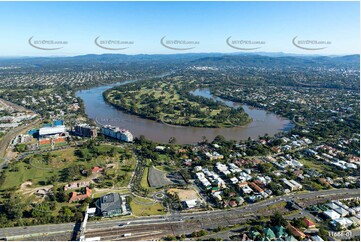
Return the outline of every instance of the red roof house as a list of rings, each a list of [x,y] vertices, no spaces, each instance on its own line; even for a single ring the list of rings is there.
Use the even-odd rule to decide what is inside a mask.
[[[304,221],[307,226],[307,228],[315,228],[316,227],[314,223],[310,220],[306,218],[304,218]]]
[[[105,170],[103,168],[99,167],[95,166],[97,167],[94,167],[91,169],[92,173],[100,173],[98,172]]]
[[[293,226],[289,223],[287,226],[287,228],[293,236],[300,239],[303,239],[307,236],[304,233],[295,227]]]
[[[248,183],[250,187],[260,193],[263,193],[265,191],[258,186],[258,185],[253,182],[250,182]]]
[[[238,205],[236,201],[235,200],[231,200],[229,203],[229,206],[233,207],[237,207]]]
[[[87,187],[85,189],[85,194],[77,194],[77,192],[73,192],[71,193],[71,197],[69,201],[70,202],[76,201],[80,201],[84,200],[89,197],[91,196],[92,192],[92,190]]]

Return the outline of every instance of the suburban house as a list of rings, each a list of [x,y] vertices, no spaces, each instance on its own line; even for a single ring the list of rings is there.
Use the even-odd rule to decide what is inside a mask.
[[[92,190],[87,187],[85,189],[85,194],[78,194],[77,192],[73,192],[71,193],[71,197],[69,201],[70,203],[76,201],[80,201],[84,200],[89,197],[91,196],[92,192]]]
[[[289,223],[287,226],[287,228],[290,232],[292,235],[293,236],[296,238],[304,240],[303,239],[307,236],[304,233],[295,227],[293,226]]]
[[[304,218],[304,221],[307,226],[307,228],[315,228],[316,227],[314,223],[315,222],[313,222],[310,220],[306,218]]]

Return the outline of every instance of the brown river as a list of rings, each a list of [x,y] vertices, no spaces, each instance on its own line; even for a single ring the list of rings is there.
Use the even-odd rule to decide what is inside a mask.
[[[97,87],[86,90],[77,91],[76,96],[83,100],[85,107],[85,111],[89,118],[93,119],[100,125],[112,125],[127,129],[136,137],[143,135],[147,138],[160,143],[168,143],[170,137],[176,137],[176,143],[183,144],[193,144],[201,140],[204,135],[209,141],[213,140],[215,136],[222,135],[227,139],[240,140],[244,140],[250,137],[255,138],[266,133],[273,135],[281,131],[286,131],[292,128],[293,124],[289,120],[272,113],[259,109],[255,109],[249,106],[236,103],[213,96],[208,89],[198,89],[192,92],[192,94],[214,99],[224,102],[226,105],[234,107],[241,105],[245,111],[254,121],[242,127],[224,128],[203,128],[178,126],[170,125],[138,117],[119,110],[105,102],[102,95],[103,91],[118,85],[123,85],[132,81],[130,81]]]

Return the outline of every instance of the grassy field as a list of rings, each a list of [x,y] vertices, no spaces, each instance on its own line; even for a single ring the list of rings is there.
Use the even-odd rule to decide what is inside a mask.
[[[129,193],[129,189],[123,188],[125,189],[108,189],[104,190],[98,189],[93,189],[93,197],[94,199],[99,198],[104,195],[115,192],[120,194],[120,195],[124,194],[128,194]]]
[[[105,174],[109,177],[114,177],[116,181],[115,185],[118,187],[123,187],[127,186],[131,178],[131,177],[136,165],[136,163],[135,159],[131,159],[127,161],[125,161],[120,165],[113,166],[112,168],[107,170]],[[119,177],[119,181],[118,179]]]
[[[144,171],[141,182],[141,187],[146,188],[150,188],[148,181],[149,168],[147,165],[144,169]]]
[[[31,181],[34,187],[47,185],[50,178],[56,177],[56,180],[62,182],[62,176],[67,173],[67,169],[80,166],[84,169],[88,171],[95,166],[100,166],[104,168],[110,165],[111,167],[105,170],[106,176],[106,181],[111,181],[116,186],[120,187],[128,185],[130,179],[133,171],[136,165],[136,161],[133,156],[125,158],[123,157],[124,150],[121,148],[108,145],[103,145],[96,147],[103,154],[86,160],[76,155],[77,150],[75,148],[71,148],[57,151],[47,152],[30,156],[19,162],[10,166],[5,172],[5,178],[0,187],[0,192],[9,189],[18,189],[23,182]],[[113,149],[115,153],[112,157],[106,153]],[[81,176],[80,171],[79,170],[78,179],[84,179],[87,177]]]
[[[59,171],[57,170],[51,170],[39,169],[32,166],[28,164],[22,163],[20,163],[15,165],[13,171],[11,170],[6,171],[5,175],[5,179],[4,182],[0,188],[2,190],[4,190],[12,188],[19,188],[22,183],[26,181],[30,181],[34,184],[41,185],[45,185],[47,179],[51,177],[53,175],[59,175]]]
[[[325,163],[324,165],[316,163],[315,162],[304,159],[302,159],[298,161],[300,162],[305,166],[312,169],[316,170],[320,172],[322,172],[326,169],[327,165]]]
[[[13,188],[19,188],[21,184],[27,181],[31,181],[35,185],[41,186],[46,184],[47,180],[48,179],[53,176],[59,176],[61,170],[67,167],[77,159],[74,153],[76,149],[71,148],[69,149],[49,152],[49,158],[46,162],[43,155],[33,155],[25,159],[26,162],[19,162],[13,165],[7,170],[5,174],[5,178],[4,182],[0,188],[2,190]]]
[[[155,166],[156,169],[166,172],[172,172],[177,170],[176,167],[173,167],[165,165],[160,165],[162,166]]]
[[[130,206],[132,210],[132,213],[136,216],[143,216],[160,215],[165,214],[164,209],[164,207],[159,203],[151,203],[151,200],[137,197],[135,199],[134,197],[130,203]]]
[[[274,205],[267,206],[267,209],[265,210],[278,209],[285,208],[287,206],[287,202],[279,202],[281,203],[272,204]]]

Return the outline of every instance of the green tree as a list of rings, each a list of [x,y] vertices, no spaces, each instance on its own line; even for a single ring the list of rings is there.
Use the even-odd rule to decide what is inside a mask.
[[[23,217],[24,207],[25,209],[25,204],[23,203],[21,198],[15,194],[11,194],[9,198],[6,202],[5,205],[5,210],[8,215],[9,218],[12,219],[19,219]]]
[[[18,152],[25,152],[26,150],[26,144],[18,144],[15,146],[15,150]]]
[[[285,226],[287,225],[287,221],[285,220],[280,212],[276,211],[270,218],[270,224],[273,226]]]

